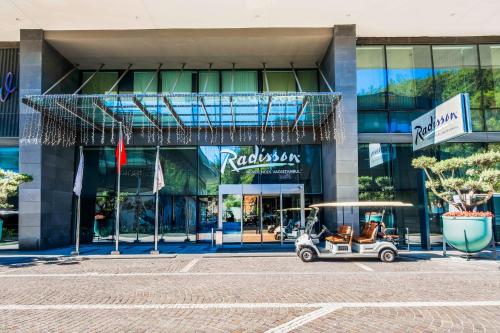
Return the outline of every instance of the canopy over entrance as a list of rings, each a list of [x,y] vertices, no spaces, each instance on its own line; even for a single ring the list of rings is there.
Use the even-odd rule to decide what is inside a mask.
[[[28,118],[22,134],[22,141],[52,145],[99,144],[111,144],[116,143],[118,128],[122,127],[125,140],[129,141],[134,132],[147,137],[148,144],[167,144],[174,140],[188,144],[197,136],[209,137],[211,142],[219,142],[225,138],[230,141],[268,141],[281,144],[299,142],[305,137],[306,131],[311,131],[315,141],[328,141],[341,138],[341,115],[342,111],[341,94],[336,92],[301,92],[297,93],[177,93],[155,94],[114,94],[92,95],[71,94],[55,95],[31,95],[23,98],[23,103],[35,110]]]

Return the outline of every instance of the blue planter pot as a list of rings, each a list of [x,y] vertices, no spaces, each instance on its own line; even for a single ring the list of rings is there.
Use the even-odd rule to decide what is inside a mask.
[[[443,233],[446,239],[447,243],[457,250],[464,252],[478,252],[486,248],[490,244],[492,237],[492,217],[461,217],[443,216]]]

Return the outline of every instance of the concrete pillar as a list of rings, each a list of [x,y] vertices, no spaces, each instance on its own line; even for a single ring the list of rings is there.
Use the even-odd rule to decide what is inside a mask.
[[[21,100],[26,95],[43,93],[54,82],[73,66],[44,40],[44,34],[42,30],[21,30],[20,47],[20,125],[19,164],[20,172],[29,174],[33,176],[33,181],[21,186],[19,192],[19,246],[21,250],[35,250],[68,245],[71,241],[72,188],[74,168],[74,148],[50,147],[37,144],[28,144],[22,141],[22,135],[29,115],[34,111],[23,104]],[[70,78],[53,93],[65,92],[75,87],[77,82],[77,75]]]
[[[333,28],[333,37],[327,52],[321,64],[322,69],[330,84],[335,91],[342,93],[343,107],[343,113],[342,117],[345,136],[343,141],[323,144],[322,150],[323,156],[323,192],[325,201],[358,201],[358,136],[357,113],[356,76],[356,25],[340,25]],[[325,211],[325,222],[329,228],[334,228],[341,224],[343,217],[345,224],[354,225],[355,230],[359,230],[359,214],[358,209],[345,209],[344,214],[340,208],[336,211],[332,209]],[[327,90],[323,85],[322,90]]]

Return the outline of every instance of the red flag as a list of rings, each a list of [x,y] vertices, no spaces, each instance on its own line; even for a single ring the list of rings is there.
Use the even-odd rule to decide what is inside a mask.
[[[122,139],[121,138],[118,142],[115,152],[116,163],[117,167],[117,172],[118,174],[121,170],[122,165],[128,164],[127,163],[127,159],[125,147],[124,143]]]

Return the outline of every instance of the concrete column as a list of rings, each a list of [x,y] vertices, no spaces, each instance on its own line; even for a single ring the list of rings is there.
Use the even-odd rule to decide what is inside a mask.
[[[74,168],[74,148],[50,147],[34,144],[23,143],[22,136],[26,124],[26,120],[34,111],[23,104],[21,100],[26,95],[43,93],[48,87],[73,66],[44,40],[44,34],[42,30],[21,30],[20,46],[20,125],[19,164],[20,172],[29,174],[33,176],[33,181],[21,186],[19,192],[19,245],[21,250],[34,250],[62,246],[70,244],[71,237],[72,188]],[[70,78],[53,93],[65,92],[76,86],[77,76]]]
[[[333,89],[338,92],[342,93],[343,109],[342,119],[343,123],[344,139],[331,143],[323,143],[323,192],[325,201],[358,201],[358,136],[357,113],[356,76],[356,25],[340,25],[333,28],[333,37],[327,52],[322,62],[321,67]],[[329,228],[334,228],[341,224],[344,217],[344,223],[354,225],[355,230],[359,230],[359,214],[358,209],[345,209],[344,214],[340,208],[336,211],[332,209],[325,211],[325,222]],[[326,91],[326,86],[321,88]]]

